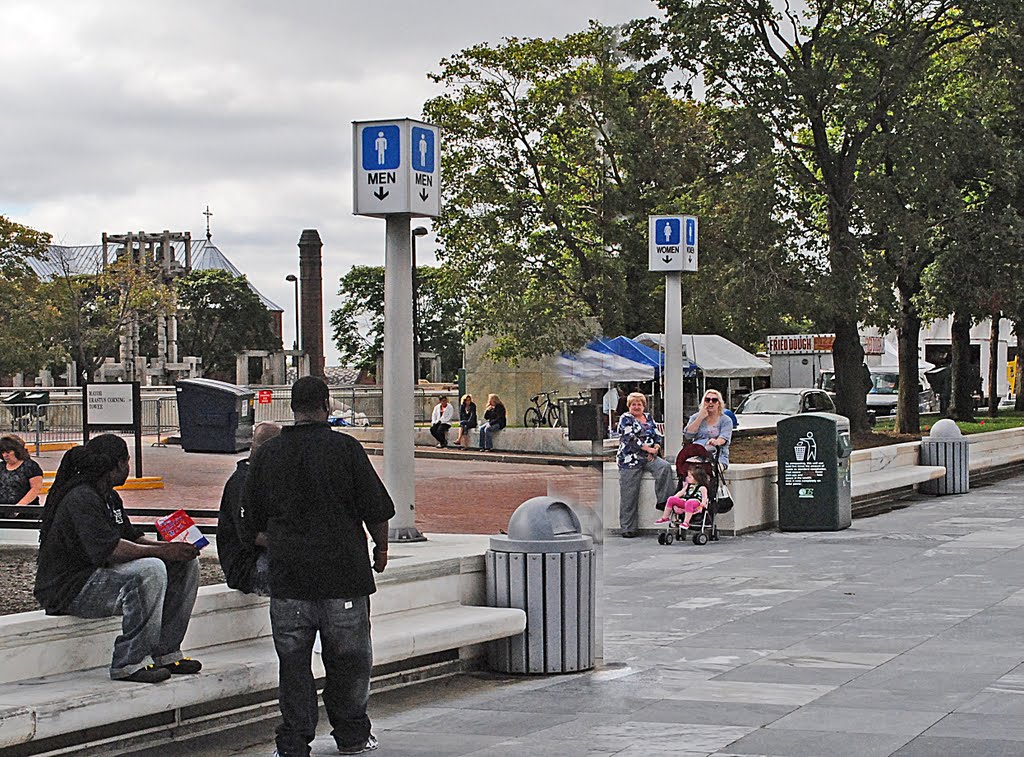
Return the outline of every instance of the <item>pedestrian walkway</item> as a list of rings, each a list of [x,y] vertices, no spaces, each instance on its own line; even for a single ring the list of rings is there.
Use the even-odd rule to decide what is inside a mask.
[[[852,528],[838,533],[789,534],[764,532],[698,547],[689,542],[660,547],[654,539],[612,539],[606,544],[604,582],[605,664],[591,673],[523,678],[481,673],[374,695],[370,704],[381,757],[405,755],[622,755],[838,757],[1024,755],[1024,477],[975,488],[968,495],[917,499],[911,508],[855,522]],[[252,757],[273,754],[272,724],[225,732],[173,749],[166,746],[152,753]],[[322,718],[313,755],[337,754]]]

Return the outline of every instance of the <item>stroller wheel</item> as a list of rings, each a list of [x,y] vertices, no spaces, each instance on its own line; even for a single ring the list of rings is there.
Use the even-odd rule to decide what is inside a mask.
[[[664,539],[665,539],[664,543],[667,545],[671,545],[674,540],[673,534],[669,532],[664,534]]]
[[[666,533],[663,532],[658,534],[658,542],[661,546],[666,544]]]
[[[693,544],[700,546],[707,544],[709,539],[708,535],[702,532],[699,532],[694,535],[693,540]]]

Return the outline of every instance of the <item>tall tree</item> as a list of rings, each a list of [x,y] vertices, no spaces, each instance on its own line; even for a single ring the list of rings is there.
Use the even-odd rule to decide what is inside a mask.
[[[712,214],[700,228],[704,271],[687,279],[687,328],[735,329],[748,338],[757,317],[780,321],[780,309],[764,304],[780,281],[794,280],[778,273],[791,263],[780,228],[772,163],[763,160],[765,141],[727,145],[715,139],[714,111],[670,94],[662,65],[642,65],[636,58],[649,41],[641,38],[622,40],[618,30],[592,25],[588,30],[559,39],[509,39],[499,46],[477,45],[444,60],[434,79],[448,91],[425,105],[427,118],[443,127],[446,138],[445,212],[435,226],[443,245],[439,255],[454,285],[466,294],[469,337],[486,332],[495,338],[492,357],[514,360],[578,346],[591,335],[595,319],[607,334],[658,330],[663,322],[663,276],[647,271],[647,219],[650,214],[737,210],[760,224],[752,227]],[[729,318],[731,300],[721,296],[723,281],[745,292],[738,302],[755,306],[743,316]],[[748,277],[728,277],[727,266],[707,265],[719,253],[719,263],[746,261]],[[736,119],[729,125],[734,136],[749,134]]]
[[[21,372],[31,372],[52,364],[62,357],[63,352],[54,339],[54,312],[43,297],[39,280],[28,265],[28,259],[43,257],[50,240],[49,234],[32,229],[0,215],[0,377]]]
[[[344,363],[352,367],[371,372],[375,370],[377,356],[383,352],[384,340],[384,268],[379,266],[355,266],[339,280],[340,306],[331,312],[332,337]],[[431,266],[417,266],[416,300],[418,340],[421,351],[438,353],[444,376],[452,378],[462,364],[463,342],[463,298],[452,289],[444,269]]]
[[[947,0],[809,0],[806,13],[795,13],[788,4],[779,12],[769,0],[657,0],[667,16],[661,26],[672,61],[681,69],[703,79],[709,100],[727,105],[738,104],[748,109],[777,144],[787,160],[796,187],[817,200],[825,225],[825,275],[817,301],[817,323],[835,332],[834,354],[839,412],[849,417],[854,430],[866,428],[867,420],[860,368],[863,358],[857,322],[864,312],[862,250],[856,235],[856,182],[867,144],[878,137],[880,125],[927,69],[932,57],[946,46],[979,34],[986,24],[978,19],[978,11],[990,11],[995,3],[977,2],[970,5]]]
[[[255,292],[249,287],[246,277],[233,275],[227,271],[211,269],[192,271],[175,282],[179,320],[178,343],[181,354],[202,356],[204,372],[216,375],[234,375],[237,354],[245,350],[275,350],[281,348],[280,338],[274,334],[271,316]]]
[[[50,256],[57,266],[57,273],[44,287],[45,297],[57,315],[56,329],[58,337],[67,347],[69,355],[76,363],[77,383],[93,380],[97,371],[106,359],[117,357],[120,336],[125,326],[137,316],[145,320],[169,305],[170,292],[145,271],[139,269],[126,255],[96,274],[74,274],[71,261],[54,251]]]

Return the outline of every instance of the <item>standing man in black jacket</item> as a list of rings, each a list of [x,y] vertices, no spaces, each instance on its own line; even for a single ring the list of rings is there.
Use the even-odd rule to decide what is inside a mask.
[[[259,532],[267,535],[270,563],[271,617],[273,636],[279,660],[279,699],[283,720],[276,733],[277,752],[280,757],[307,757],[317,728],[317,692],[311,668],[311,656],[316,634],[320,633],[326,678],[323,699],[338,749],[341,754],[358,754],[378,747],[366,711],[372,662],[368,597],[376,590],[371,570],[381,573],[387,565],[388,521],[395,513],[394,504],[360,444],[350,436],[332,430],[327,421],[330,411],[328,386],[318,377],[303,377],[292,386],[291,405],[296,424],[269,441],[253,456],[243,496],[246,505],[241,518],[241,534],[246,543],[254,543]],[[374,542],[371,562],[366,531]]]
[[[235,471],[225,484],[219,510],[217,532],[217,553],[228,587],[247,593],[269,596],[269,559],[266,553],[266,534],[259,534],[254,543],[243,541],[240,535],[240,516],[244,509],[243,496],[245,482],[248,476],[250,461],[258,449],[267,441],[281,433],[281,425],[266,421],[255,425],[249,457],[238,462]]]

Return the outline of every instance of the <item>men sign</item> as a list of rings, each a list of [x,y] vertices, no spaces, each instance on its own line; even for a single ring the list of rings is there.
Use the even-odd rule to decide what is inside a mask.
[[[381,217],[393,214],[408,214],[419,217],[437,217],[440,209],[440,144],[438,127],[407,119],[392,121],[353,122],[354,186],[354,214]]]
[[[649,270],[666,272],[677,271],[698,271],[698,219],[694,216],[649,216]]]

